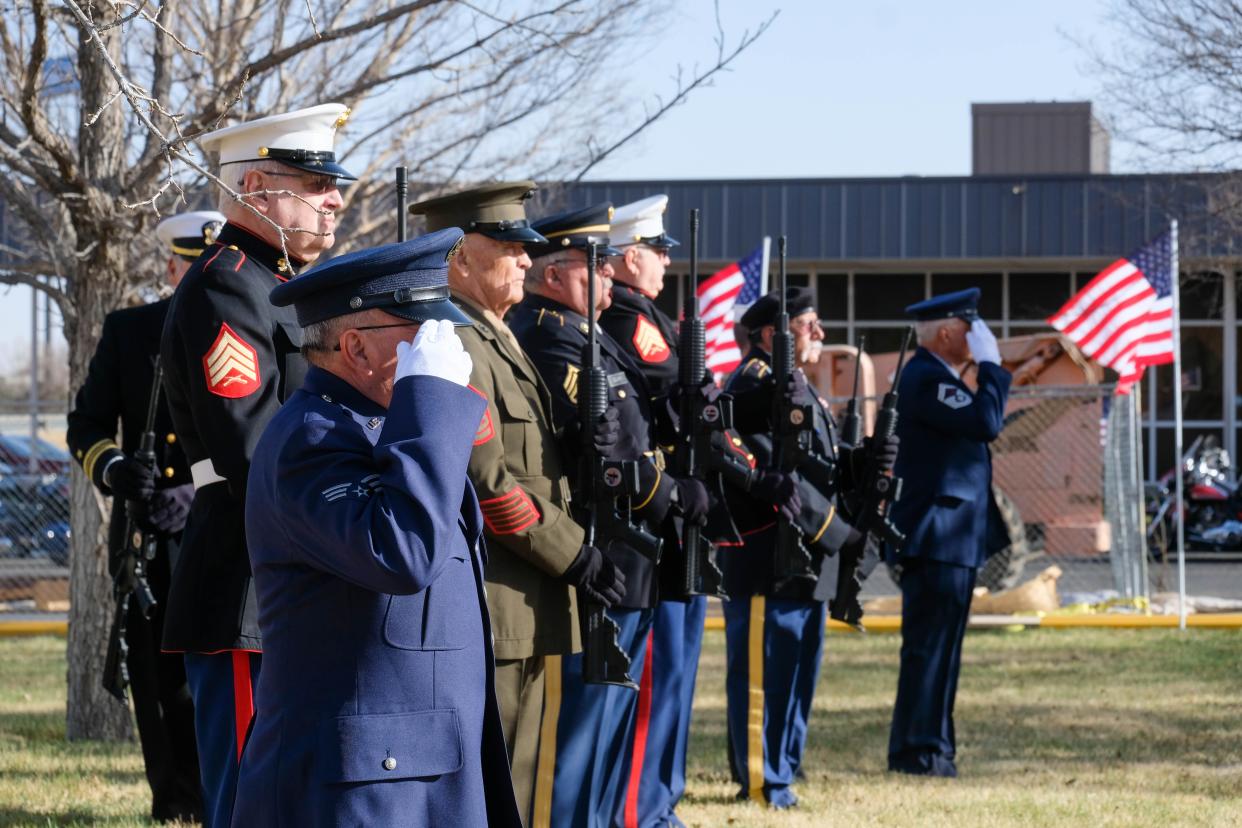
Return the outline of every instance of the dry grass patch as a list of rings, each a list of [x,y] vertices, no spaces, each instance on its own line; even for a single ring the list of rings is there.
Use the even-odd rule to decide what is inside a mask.
[[[830,636],[809,738],[808,778],[799,788],[803,806],[795,812],[773,812],[736,800],[725,753],[724,634],[708,633],[700,673],[690,757],[688,797],[678,812],[688,825],[799,828],[810,826],[997,826],[1225,826],[1242,824],[1242,634],[1228,631],[1083,630],[972,634],[967,638],[957,720],[962,778],[954,782],[897,777],[885,773],[885,753],[900,643],[898,635]],[[53,638],[0,640],[0,826],[146,825],[147,791],[136,744],[67,744],[64,739],[64,641]]]

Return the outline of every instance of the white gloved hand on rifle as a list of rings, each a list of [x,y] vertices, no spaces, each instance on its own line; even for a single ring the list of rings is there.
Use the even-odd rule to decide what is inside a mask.
[[[453,323],[448,320],[428,320],[422,324],[412,343],[399,342],[396,351],[398,360],[396,369],[395,382],[410,376],[433,376],[464,386],[468,384],[472,368],[472,360],[455,332]]]

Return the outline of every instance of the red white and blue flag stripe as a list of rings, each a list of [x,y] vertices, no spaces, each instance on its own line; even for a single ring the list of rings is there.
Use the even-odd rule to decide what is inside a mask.
[[[1115,261],[1096,276],[1047,321],[1076,344],[1085,355],[1119,373],[1117,393],[1127,393],[1132,385],[1140,379],[1146,366],[1172,363],[1174,358],[1174,338],[1177,325],[1173,309],[1173,295],[1176,263],[1174,241],[1171,229],[1128,257]]]
[[[700,314],[704,323],[706,367],[715,375],[728,374],[737,368],[742,356],[736,344],[733,332],[736,308],[747,308],[763,295],[766,285],[768,239],[750,254],[717,272],[699,284],[697,295]]]

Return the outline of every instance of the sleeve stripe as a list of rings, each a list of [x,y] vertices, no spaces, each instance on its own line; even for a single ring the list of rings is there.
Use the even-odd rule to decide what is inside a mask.
[[[811,544],[818,542],[835,516],[835,506],[830,506],[827,516],[824,523],[816,534],[811,540]]]
[[[108,451],[113,449],[120,450],[112,439],[103,439],[92,445],[88,450],[82,462],[83,469],[86,476],[93,481],[93,476],[94,466],[102,455]]]
[[[659,488],[662,474],[658,466],[653,462],[656,472],[655,480],[651,491],[641,503],[633,507],[636,511],[645,508],[651,502]]]
[[[498,497],[480,501],[480,507],[483,514],[485,526],[493,535],[507,535],[514,534],[537,523],[541,516],[535,504],[521,487],[516,487],[510,491]]]

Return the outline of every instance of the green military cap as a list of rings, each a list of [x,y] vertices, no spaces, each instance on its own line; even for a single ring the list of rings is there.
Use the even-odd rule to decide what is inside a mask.
[[[489,184],[421,201],[409,207],[412,214],[425,216],[427,233],[449,227],[458,227],[467,233],[476,232],[497,240],[527,244],[540,244],[548,242],[546,238],[530,228],[526,215],[524,203],[535,192],[536,184],[532,180]]]

